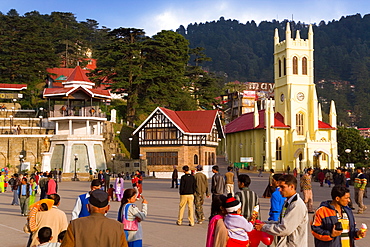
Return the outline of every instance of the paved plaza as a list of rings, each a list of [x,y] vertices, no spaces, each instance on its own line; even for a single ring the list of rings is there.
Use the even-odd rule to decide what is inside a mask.
[[[195,227],[189,227],[185,211],[183,226],[178,226],[175,224],[177,219],[179,198],[178,189],[170,189],[171,179],[145,179],[143,183],[143,194],[148,201],[148,217],[143,223],[144,238],[143,242],[146,247],[152,246],[159,247],[191,247],[200,247],[205,246],[206,235],[208,220],[201,225],[195,225]],[[9,192],[0,194],[0,224],[1,228],[0,239],[0,246],[5,247],[24,247],[29,236],[21,230],[26,222],[26,218],[21,216],[19,206],[11,206],[12,197],[12,193]],[[90,182],[63,182],[59,184],[59,193],[61,196],[61,202],[60,209],[66,212],[69,220],[77,196],[89,190]],[[313,182],[314,198],[314,207],[317,208],[322,200],[330,199],[330,194],[331,188],[325,187],[319,187],[319,183]],[[256,173],[249,173],[252,180],[251,189],[257,192],[261,197],[268,181],[268,174],[265,172],[263,177],[258,177]],[[260,198],[262,218],[265,221],[268,217],[269,203],[269,199]],[[361,215],[355,214],[357,224],[365,223],[370,227],[370,210]],[[111,209],[107,216],[110,218],[116,218],[120,202],[111,202]],[[364,239],[356,241],[356,246],[361,247],[365,247],[369,246],[370,236]],[[210,211],[211,198],[205,199],[205,214],[209,217]],[[309,246],[313,246],[313,237],[309,233]],[[364,199],[366,205],[370,208],[370,191],[369,198]],[[130,187],[129,181],[125,179],[125,186]],[[310,215],[310,222],[312,219],[312,215]],[[222,173],[226,173],[223,168]],[[350,191],[353,192],[352,186]]]

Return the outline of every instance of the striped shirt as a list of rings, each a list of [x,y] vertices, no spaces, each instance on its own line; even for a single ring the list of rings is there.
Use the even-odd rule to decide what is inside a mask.
[[[302,191],[303,190],[312,190],[311,179],[311,175],[310,175],[306,173],[301,179],[300,186]]]
[[[359,173],[356,177],[354,183],[354,188],[359,189],[364,189],[366,188],[367,180],[364,174],[363,173]]]
[[[238,191],[235,195],[235,198],[240,201],[242,205],[242,208],[241,215],[243,215],[248,221],[252,215],[254,207],[257,205],[259,205],[259,202],[257,194],[253,191],[252,191],[247,187],[243,187],[239,193]],[[260,212],[258,212],[258,219],[261,219],[260,214]]]

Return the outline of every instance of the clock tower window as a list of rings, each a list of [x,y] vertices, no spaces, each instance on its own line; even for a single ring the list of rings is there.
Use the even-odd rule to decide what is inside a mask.
[[[298,59],[295,55],[293,58],[293,74],[298,74]]]
[[[302,113],[298,113],[297,115],[296,113],[296,130],[298,135],[304,135],[304,115]]]

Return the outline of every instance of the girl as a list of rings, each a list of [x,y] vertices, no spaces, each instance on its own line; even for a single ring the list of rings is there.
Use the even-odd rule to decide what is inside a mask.
[[[116,194],[117,201],[121,201],[123,195],[124,187],[124,180],[121,173],[119,173],[117,178],[116,178],[114,186],[115,190],[115,194]]]
[[[142,210],[140,211],[138,207],[134,204],[136,201],[137,196],[136,195],[136,191],[133,189],[125,189],[119,210],[118,217],[117,221],[124,223],[125,232],[129,247],[142,247],[142,242],[143,234],[141,224],[140,222],[146,218],[147,214],[147,206],[148,202],[142,197]],[[134,224],[130,224],[131,226],[125,224],[124,221],[129,221],[129,223],[133,221],[137,221],[137,230],[132,229]]]
[[[31,206],[31,205],[35,203],[35,201],[37,190],[38,187],[36,182],[35,182],[33,177],[31,178],[30,179],[30,186],[32,190],[32,192],[30,196],[29,202],[30,208]]]

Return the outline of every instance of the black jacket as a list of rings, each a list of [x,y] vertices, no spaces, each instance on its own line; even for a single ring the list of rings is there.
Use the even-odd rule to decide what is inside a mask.
[[[190,195],[195,193],[196,183],[194,176],[190,174],[185,174],[181,177],[179,191],[180,195]]]

